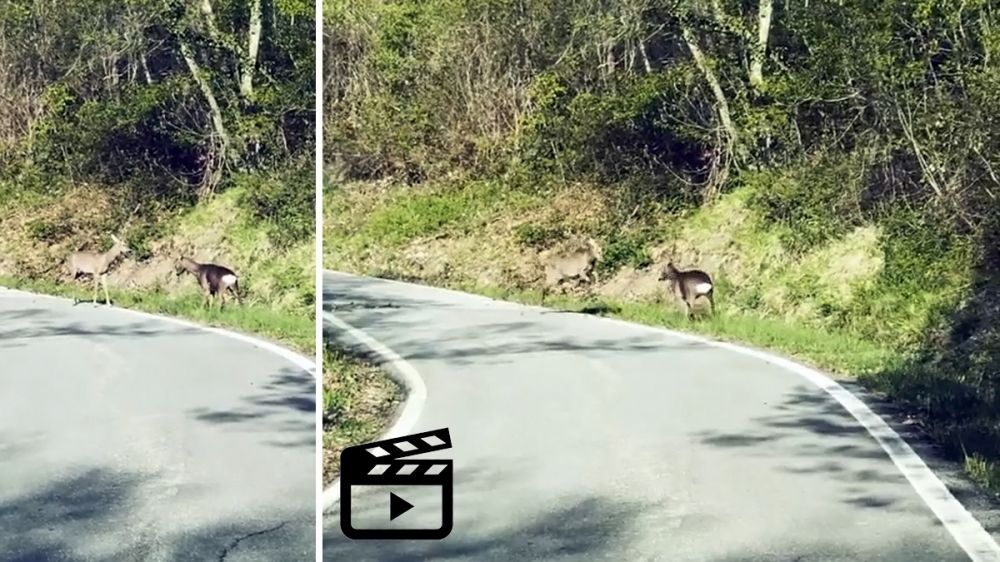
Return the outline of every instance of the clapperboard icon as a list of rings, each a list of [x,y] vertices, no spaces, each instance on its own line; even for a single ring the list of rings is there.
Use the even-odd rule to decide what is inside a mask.
[[[453,465],[450,459],[398,459],[452,447],[448,428],[430,431],[359,445],[345,449],[341,455],[341,530],[350,539],[443,539],[451,532],[453,520]]]

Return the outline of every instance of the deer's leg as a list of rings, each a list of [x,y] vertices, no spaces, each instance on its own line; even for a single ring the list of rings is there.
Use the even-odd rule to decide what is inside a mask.
[[[101,276],[102,285],[104,290],[105,298],[105,305],[110,307],[110,299],[108,291],[107,282],[107,278],[105,274]]]
[[[95,306],[97,303],[98,290],[99,280],[99,276],[95,273],[93,276],[93,295],[92,302]]]
[[[231,285],[228,289],[231,293],[237,302],[238,304],[242,304],[242,299],[235,285]]]
[[[682,286],[678,286],[678,291],[677,289],[678,296],[684,305],[685,309],[685,316],[687,320],[690,320],[692,316],[692,306],[693,300],[691,296],[686,292]]]

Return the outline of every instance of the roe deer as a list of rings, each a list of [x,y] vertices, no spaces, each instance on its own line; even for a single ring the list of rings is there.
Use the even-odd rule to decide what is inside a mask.
[[[695,301],[700,296],[705,296],[709,301],[713,315],[715,310],[713,294],[714,287],[711,277],[705,272],[697,269],[687,270],[678,270],[671,261],[663,269],[659,277],[660,281],[669,281],[673,294],[684,302],[686,309],[686,317],[690,319]]]
[[[596,281],[596,276],[592,277],[597,263],[602,258],[602,251],[600,247],[593,239],[588,237],[582,244],[574,248],[564,248],[559,251],[553,249],[545,250],[539,254],[539,258],[545,269],[545,279],[542,291],[541,300],[544,305],[546,294],[552,289],[560,285],[563,281],[575,279],[589,283]]]
[[[236,299],[238,303],[242,304],[242,298],[239,292],[238,277],[234,271],[226,267],[210,263],[200,263],[182,256],[177,260],[175,271],[178,276],[186,271],[196,277],[200,286],[203,290],[205,298],[204,305],[208,305],[209,299],[218,296],[220,300],[220,309],[224,306],[225,292],[230,292]]]
[[[93,303],[97,305],[98,282],[103,286],[105,298],[105,305],[111,306],[107,285],[107,274],[120,256],[127,255],[132,252],[125,243],[118,239],[115,235],[110,234],[114,244],[106,253],[86,252],[76,252],[70,255],[67,261],[70,276],[74,281],[83,275],[91,275],[94,283],[93,298]],[[82,301],[74,297],[74,305]]]

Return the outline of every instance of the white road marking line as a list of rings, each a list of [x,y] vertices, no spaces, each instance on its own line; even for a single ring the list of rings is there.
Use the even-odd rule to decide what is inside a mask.
[[[387,346],[359,329],[352,326],[330,313],[325,313],[323,318],[381,357],[387,364],[389,373],[404,387],[406,394],[405,402],[399,416],[387,432],[377,440],[392,439],[409,433],[416,424],[426,402],[427,392],[426,386],[419,372],[408,362]],[[340,482],[337,478],[323,492],[322,497],[324,513],[340,500]]]
[[[879,444],[921,498],[968,556],[972,562],[1000,562],[1000,546],[981,524],[951,493],[945,485],[900,435],[856,396],[825,374],[806,366],[770,353],[667,329],[636,324],[612,318],[594,317],[595,320],[608,322],[706,345],[753,357],[775,365],[801,376],[825,392],[840,404]]]

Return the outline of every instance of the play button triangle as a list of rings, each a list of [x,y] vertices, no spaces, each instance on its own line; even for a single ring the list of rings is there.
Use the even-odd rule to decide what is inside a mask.
[[[390,520],[393,520],[413,508],[414,506],[394,493],[390,493]]]

